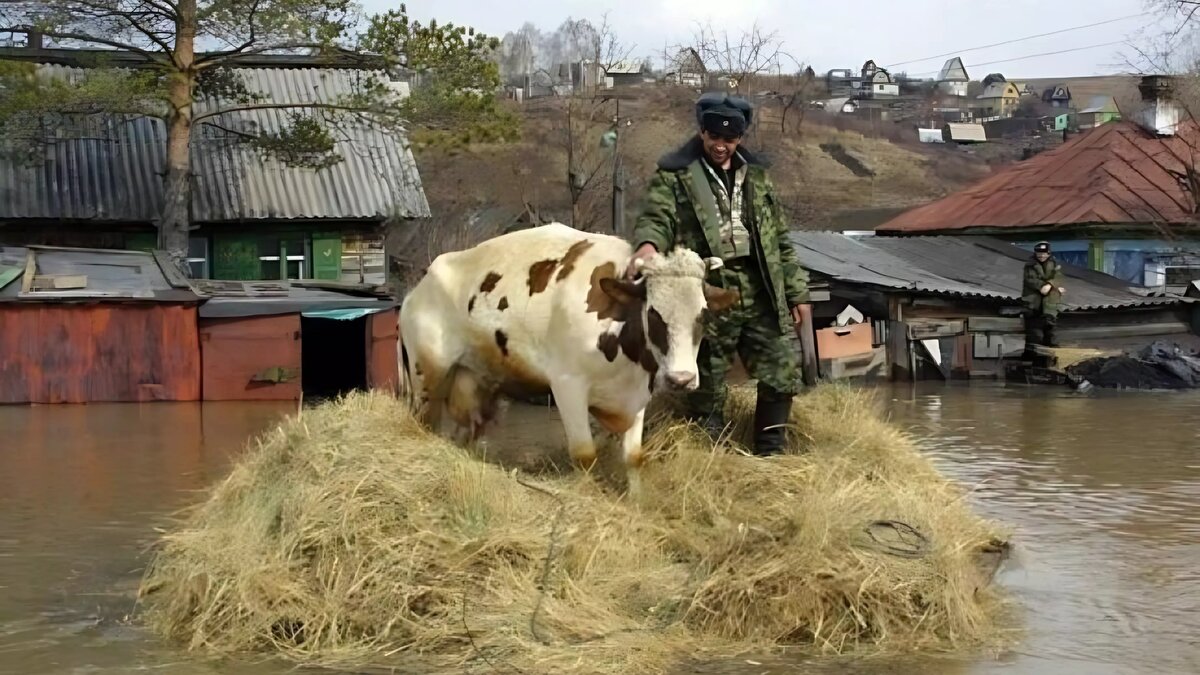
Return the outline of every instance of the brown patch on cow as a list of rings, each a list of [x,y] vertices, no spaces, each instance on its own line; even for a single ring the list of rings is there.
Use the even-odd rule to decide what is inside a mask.
[[[500,274],[493,272],[489,272],[485,277],[479,288],[481,293],[489,293],[495,289],[502,277]]]
[[[622,434],[633,426],[633,419],[628,415],[621,413],[607,411],[594,407],[589,406],[589,411],[592,415],[602,427],[611,433],[616,434]]]
[[[531,296],[545,290],[555,269],[560,262],[556,259],[548,259],[539,261],[530,266],[527,282]]]
[[[589,442],[569,447],[568,451],[572,459],[585,471],[590,471],[595,464],[597,457],[594,443]]]
[[[616,278],[616,265],[611,262],[606,262],[594,268],[591,274],[589,287],[586,300],[587,304],[587,312],[596,314],[598,320],[617,319],[625,313],[623,307],[613,298],[606,293],[601,284],[601,279],[610,278]]]
[[[468,303],[468,313],[473,312],[473,308],[476,300],[476,296],[472,295]]]
[[[645,453],[641,445],[633,448],[626,453],[626,466],[636,469],[641,468],[645,462]]]
[[[506,296],[501,298],[501,299],[498,305],[498,310],[502,312],[506,310],[509,306],[509,304]]]
[[[598,339],[597,346],[609,362],[613,362],[616,358],[620,348],[620,342],[618,336],[611,333],[605,332],[600,335]]]
[[[660,353],[666,354],[669,348],[668,329],[664,319],[658,311],[654,308],[650,308],[647,313],[648,331],[648,336],[651,343],[659,349]]]
[[[567,251],[561,262],[561,268],[556,277],[556,281],[561,281],[567,278],[574,269],[576,263],[583,254],[594,245],[593,242],[586,240],[580,240],[572,245]]]
[[[508,351],[507,347],[508,339],[507,335],[501,330],[497,329],[495,332],[495,341],[503,356],[508,356]]]

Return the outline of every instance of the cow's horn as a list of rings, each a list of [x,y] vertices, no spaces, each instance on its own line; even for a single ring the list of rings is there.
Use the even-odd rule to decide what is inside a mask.
[[[708,271],[719,269],[723,267],[723,260],[718,257],[710,257],[705,260]]]
[[[645,259],[641,258],[635,258],[633,262],[635,269],[642,269],[646,263]]]

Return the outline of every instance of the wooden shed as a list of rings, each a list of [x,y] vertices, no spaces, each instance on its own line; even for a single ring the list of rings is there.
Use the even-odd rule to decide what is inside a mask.
[[[197,288],[209,298],[199,309],[199,329],[204,400],[297,400],[303,398],[335,396],[355,389],[380,389],[398,391],[397,328],[398,309],[395,301],[373,294],[368,287],[345,284],[316,284],[253,282],[197,282]]]
[[[161,254],[128,251],[32,247],[0,247],[0,404],[166,401],[194,401],[200,398],[201,373],[196,306],[201,300]]]

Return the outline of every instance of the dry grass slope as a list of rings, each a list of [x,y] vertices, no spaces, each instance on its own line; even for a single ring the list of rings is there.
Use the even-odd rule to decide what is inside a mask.
[[[636,504],[605,489],[601,482],[577,473],[533,477],[485,463],[421,429],[393,397],[362,394],[306,411],[262,437],[227,477],[161,539],[140,591],[144,620],[161,635],[203,653],[278,652],[302,664],[349,667],[417,666],[422,670],[500,667],[533,672],[660,673],[685,657],[723,656],[788,644],[827,654],[862,648],[897,650],[978,646],[996,637],[1001,595],[990,586],[989,554],[1006,547],[1000,528],[973,515],[958,488],[948,482],[915,450],[912,441],[881,420],[865,393],[826,385],[796,400],[789,456],[765,460],[745,456],[733,441],[714,445],[691,428],[658,414],[647,441],[653,457],[645,472],[646,495]],[[731,398],[734,440],[745,435],[754,395],[741,392]],[[924,536],[916,539],[872,521],[905,522]]]

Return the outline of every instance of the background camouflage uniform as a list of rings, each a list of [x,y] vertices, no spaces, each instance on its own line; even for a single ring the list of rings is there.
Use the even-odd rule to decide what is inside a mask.
[[[688,401],[695,414],[711,414],[719,410],[724,398],[726,374],[736,353],[741,355],[751,376],[759,381],[759,394],[785,399],[799,391],[800,373],[798,350],[790,308],[809,301],[807,274],[796,260],[778,199],[763,166],[746,149],[737,150],[746,163],[742,220],[750,235],[750,251],[709,274],[708,282],[716,286],[741,290],[741,302],[708,321],[700,352],[699,368],[700,388]],[[636,222],[632,238],[637,247],[649,241],[662,253],[680,245],[691,249],[702,255],[726,258],[729,247],[722,237],[725,211],[715,195],[722,194],[719,180],[705,169],[702,143],[698,135],[678,150],[663,157],[649,185],[643,209]]]
[[[1050,256],[1044,263],[1034,259],[1027,262],[1024,268],[1022,298],[1025,306],[1026,348],[1026,356],[1033,353],[1033,345],[1058,346],[1055,333],[1061,302],[1059,287],[1063,285],[1063,276],[1060,265],[1054,257]],[[1052,290],[1043,297],[1040,290],[1047,283],[1051,284]]]

